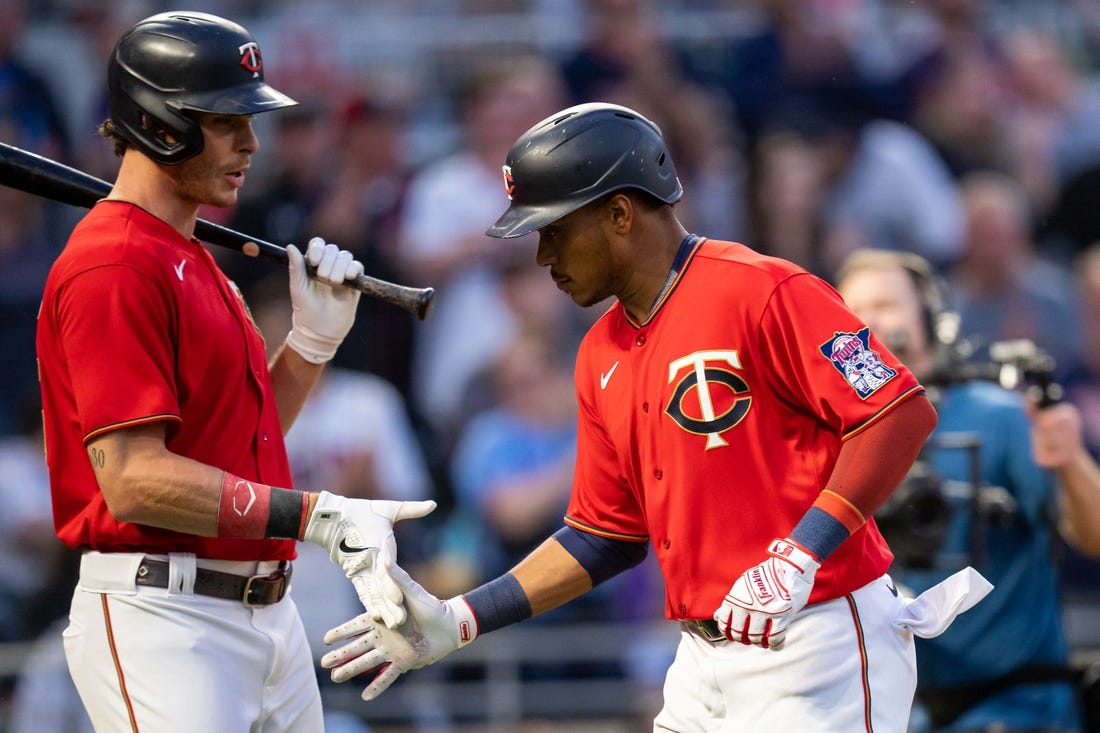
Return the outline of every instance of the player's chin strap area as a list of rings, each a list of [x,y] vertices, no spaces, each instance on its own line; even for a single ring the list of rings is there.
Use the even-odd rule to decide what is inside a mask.
[[[970,609],[990,593],[994,586],[973,568],[968,566],[928,589],[915,598],[905,600],[892,619],[894,626],[908,630],[922,638],[932,638],[942,634],[958,615]]]

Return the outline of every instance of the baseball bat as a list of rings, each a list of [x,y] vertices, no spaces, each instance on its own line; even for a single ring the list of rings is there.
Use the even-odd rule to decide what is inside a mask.
[[[111,185],[105,181],[79,170],[25,150],[0,142],[0,184],[17,190],[78,207],[90,208],[111,191]],[[242,252],[246,255],[286,264],[288,259],[285,247],[252,237],[232,229],[198,218],[195,229],[195,237],[209,243]],[[433,288],[416,288],[399,285],[365,275],[359,275],[355,281],[344,283],[367,295],[388,302],[414,314],[422,320],[428,315],[434,294]]]

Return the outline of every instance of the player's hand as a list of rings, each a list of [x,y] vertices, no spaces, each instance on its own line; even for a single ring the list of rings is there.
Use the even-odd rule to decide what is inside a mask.
[[[405,610],[402,604],[403,593],[389,572],[396,554],[396,543],[392,528],[394,521],[425,516],[437,507],[434,501],[399,501],[352,499],[321,491],[302,538],[325,548],[333,561],[340,565],[351,580],[368,615],[391,627],[398,625],[405,619]]]
[[[749,569],[736,581],[713,617],[720,629],[730,641],[776,650],[782,648],[792,618],[808,601],[816,572],[821,563],[811,554],[789,538],[773,540],[768,552],[768,559]]]
[[[363,265],[350,252],[315,236],[310,240],[304,256],[293,243],[287,246],[292,307],[292,328],[287,337],[286,344],[309,362],[320,364],[331,360],[340,344],[353,325],[358,302],[361,294],[359,290],[341,285],[348,280],[354,281],[364,270]],[[306,262],[317,268],[315,276],[311,277],[306,270]]]
[[[429,665],[474,640],[477,635],[477,623],[466,601],[460,596],[442,601],[426,591],[398,566],[393,566],[390,571],[394,581],[403,593],[408,614],[407,620],[395,629],[385,627],[364,614],[325,633],[325,644],[347,642],[322,657],[321,667],[331,670],[332,681],[340,683],[361,674],[371,672],[370,682],[361,695],[364,700],[374,699],[389,687],[404,672]]]

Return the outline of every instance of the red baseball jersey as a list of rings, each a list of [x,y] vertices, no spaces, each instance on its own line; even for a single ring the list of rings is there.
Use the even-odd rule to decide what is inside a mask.
[[[155,421],[166,421],[168,450],[248,479],[284,487],[291,486],[291,475],[266,363],[265,344],[236,289],[197,240],[187,240],[167,224],[134,205],[117,201],[102,201],[78,224],[49,274],[38,319],[37,344],[47,459],[57,535],[70,547],[102,551],[189,552],[200,557],[235,560],[294,559],[294,541],[206,538],[115,520],[107,508],[86,453],[86,441],[104,432]]]
[[[636,323],[617,302],[587,333],[578,353],[575,378],[580,406],[577,462],[574,489],[565,521],[575,528],[612,538],[653,543],[666,584],[666,616],[671,619],[709,619],[735,580],[750,567],[762,561],[771,539],[787,536],[827,483],[844,439],[861,430],[901,400],[923,390],[911,373],[871,335],[831,286],[790,262],[761,255],[739,243],[699,240],[673,284],[645,323]],[[816,577],[810,603],[837,598],[874,580],[887,570],[893,557],[872,518],[825,560]]]

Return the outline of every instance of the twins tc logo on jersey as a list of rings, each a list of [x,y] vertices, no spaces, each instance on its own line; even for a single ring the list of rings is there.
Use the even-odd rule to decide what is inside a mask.
[[[742,368],[737,351],[733,350],[699,351],[669,363],[668,384],[676,384],[665,411],[680,427],[691,433],[706,436],[706,450],[729,445],[721,434],[739,424],[748,412],[752,401],[748,385],[738,373]]]
[[[898,375],[897,371],[885,365],[878,353],[869,347],[869,328],[865,327],[857,333],[848,333],[836,332],[831,339],[819,347],[820,351],[844,377],[848,383],[862,399],[866,399],[883,385]]]

